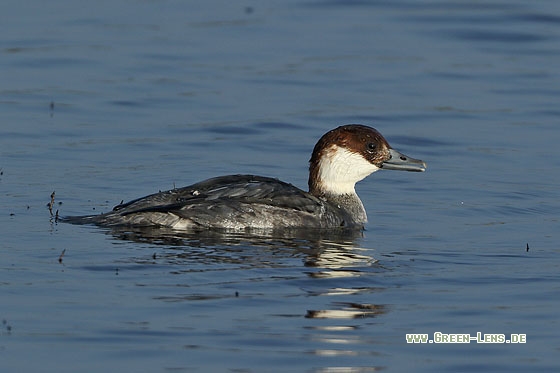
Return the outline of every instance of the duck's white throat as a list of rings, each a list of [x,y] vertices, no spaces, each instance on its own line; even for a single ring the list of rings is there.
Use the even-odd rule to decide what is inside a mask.
[[[336,145],[332,145],[319,160],[317,177],[318,184],[322,192],[335,195],[350,194],[355,194],[355,184],[377,170],[379,170],[379,168],[364,158],[361,154],[349,151],[348,149]]]

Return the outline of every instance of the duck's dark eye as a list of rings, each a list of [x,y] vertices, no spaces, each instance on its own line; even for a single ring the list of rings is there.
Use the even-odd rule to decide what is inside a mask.
[[[368,143],[367,146],[367,150],[370,152],[375,152],[377,148],[377,144],[375,143]]]

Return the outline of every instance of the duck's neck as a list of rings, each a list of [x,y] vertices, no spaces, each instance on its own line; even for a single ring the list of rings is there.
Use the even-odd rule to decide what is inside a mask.
[[[365,224],[367,221],[367,214],[364,207],[362,202],[355,192],[348,194],[334,194],[324,193],[319,197],[325,200],[335,207],[345,210],[352,218],[353,222],[357,224]]]
[[[334,145],[320,149],[319,151],[315,150],[310,161],[310,171],[308,184],[310,193],[317,197],[325,200],[337,207],[341,208],[348,212],[356,223],[365,223],[367,220],[366,212],[362,203],[355,191],[355,184],[373,172],[377,171],[378,167],[365,160],[362,155],[348,151],[347,149]]]
[[[359,224],[363,224],[367,222],[367,215],[362,202],[355,191],[355,182],[342,180],[337,180],[332,178],[325,180],[322,176],[326,174],[320,172],[318,167],[310,167],[309,192],[313,195],[328,202],[335,207],[342,209],[351,216],[355,223]]]

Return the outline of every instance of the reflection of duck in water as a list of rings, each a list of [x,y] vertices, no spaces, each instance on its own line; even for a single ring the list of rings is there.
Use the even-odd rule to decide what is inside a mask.
[[[198,271],[210,264],[220,264],[238,265],[245,268],[283,267],[302,264],[309,269],[307,275],[314,278],[359,276],[360,268],[370,267],[377,264],[377,260],[371,256],[371,250],[363,248],[359,245],[364,233],[360,230],[352,229],[336,229],[332,230],[314,229],[286,229],[275,231],[254,230],[250,231],[214,230],[180,231],[169,228],[153,227],[114,226],[107,229],[106,233],[119,240],[156,245],[164,248],[156,253],[139,259],[141,263],[151,262],[181,264],[183,269],[188,272],[194,268]]]
[[[347,125],[336,128],[323,135],[314,148],[310,162],[309,193],[289,184],[272,178],[249,175],[233,175],[214,178],[182,188],[157,193],[116,206],[111,212],[94,216],[70,217],[65,220],[79,225],[91,223],[103,226],[156,226],[187,230],[201,228],[243,229],[247,228],[268,229],[307,227],[306,228],[362,227],[367,220],[365,209],[354,188],[356,183],[379,169],[415,171],[425,171],[425,162],[405,156],[393,149],[376,129],[362,125]]]

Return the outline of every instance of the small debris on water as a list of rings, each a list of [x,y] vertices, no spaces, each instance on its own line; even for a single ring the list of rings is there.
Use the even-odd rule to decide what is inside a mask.
[[[50,196],[50,201],[47,205],[48,208],[50,213],[51,217],[53,217],[53,208],[55,200],[55,191],[53,191]]]
[[[63,258],[65,254],[66,249],[63,249],[58,259],[58,262],[62,264],[63,260]]]
[[[10,335],[12,330],[12,326],[8,324],[8,323],[6,319],[3,319],[2,322],[3,326],[5,329],[8,335]]]

